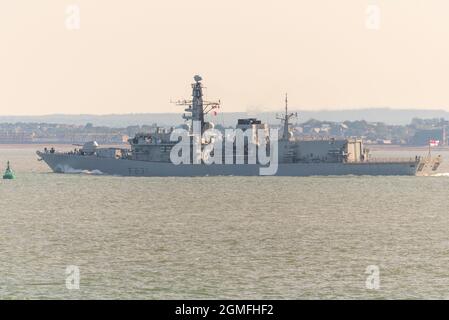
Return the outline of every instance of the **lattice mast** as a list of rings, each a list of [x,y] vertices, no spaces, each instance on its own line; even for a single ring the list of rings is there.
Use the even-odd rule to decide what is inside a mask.
[[[190,130],[192,131],[194,126],[194,122],[197,121],[201,124],[201,134],[208,128],[205,128],[205,115],[206,115],[213,110],[220,108],[220,101],[207,101],[203,99],[203,92],[202,77],[198,75],[194,76],[195,83],[192,83],[192,100],[180,100],[175,102],[175,105],[186,106],[188,107],[184,110],[188,113],[183,113],[183,118],[188,121],[191,121]]]
[[[285,114],[279,117],[279,116],[276,118],[282,121],[283,125],[283,132],[282,139],[285,140],[289,140],[290,136],[289,129],[289,125],[290,127],[291,123],[289,123],[289,120],[295,117],[297,117],[297,113],[288,113],[288,95],[286,92],[285,99]]]

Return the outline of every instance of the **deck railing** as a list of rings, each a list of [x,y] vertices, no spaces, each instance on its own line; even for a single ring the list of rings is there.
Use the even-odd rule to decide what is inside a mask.
[[[377,158],[371,158],[364,162],[373,163],[396,163],[413,162],[417,162],[421,159],[418,157],[404,157],[384,158],[379,158],[375,157]]]

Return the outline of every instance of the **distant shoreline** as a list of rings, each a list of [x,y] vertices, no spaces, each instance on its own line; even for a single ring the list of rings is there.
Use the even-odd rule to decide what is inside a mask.
[[[78,145],[62,143],[50,143],[46,144],[40,143],[32,144],[34,143],[18,144],[0,144],[0,149],[33,149],[40,150],[45,148],[45,147],[49,148],[54,147],[57,149],[69,149],[79,148]],[[412,146],[390,145],[371,145],[365,144],[366,148],[372,151],[419,151],[428,150],[428,146]],[[101,145],[101,147],[129,148],[130,146],[127,144],[116,144],[112,145]],[[449,145],[444,147],[432,147],[432,151],[449,151]]]
[[[96,126],[119,127],[124,127],[138,125],[150,125],[156,123],[161,126],[175,126],[182,123],[180,110],[172,109],[174,112],[147,112],[115,114],[57,114],[35,115],[0,115],[0,123],[16,123],[21,122],[30,123],[52,123],[76,125],[85,125],[90,122]],[[392,125],[408,125],[414,118],[429,119],[449,118],[449,110],[440,109],[386,108],[352,108],[348,107],[341,109],[325,109],[316,110],[310,109],[302,110],[299,108],[291,107],[291,112],[298,112],[300,120],[305,122],[311,119],[334,122],[355,121],[381,122]],[[276,116],[280,109],[274,107],[271,111],[264,108],[259,109],[250,109],[239,111],[223,111],[217,116],[213,122],[218,123],[225,122],[227,126],[236,124],[239,118],[256,117],[260,119],[266,120],[271,124],[279,124]]]

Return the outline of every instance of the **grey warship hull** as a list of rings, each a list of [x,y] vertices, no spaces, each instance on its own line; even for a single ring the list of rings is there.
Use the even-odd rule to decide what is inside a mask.
[[[174,176],[179,177],[206,176],[259,176],[261,166],[256,164],[235,164],[231,165],[217,164],[208,165],[204,164],[185,164],[175,165],[171,163],[140,161],[125,159],[115,159],[101,158],[97,156],[69,155],[62,153],[49,153],[37,152],[38,156],[56,173],[74,173],[83,171],[109,175],[127,176],[164,177]],[[349,163],[279,163],[275,176],[321,176],[344,175],[371,175],[376,176],[401,175],[406,176],[425,175],[432,170],[424,165],[418,173],[419,163],[412,161],[403,162],[371,162]]]
[[[255,118],[239,119],[235,129],[225,129],[224,132],[214,129],[213,123],[206,121],[205,116],[211,111],[219,108],[220,102],[203,100],[203,91],[202,78],[196,75],[192,84],[192,99],[177,101],[177,105],[186,107],[183,118],[189,122],[184,129],[162,130],[158,128],[153,132],[145,132],[137,133],[134,138],[128,139],[131,149],[100,148],[96,141],[86,142],[80,150],[76,149],[66,153],[58,152],[53,148],[36,153],[54,172],[65,173],[87,171],[111,175],[128,176],[165,177],[172,176],[181,177],[204,176],[257,176],[266,174],[280,176],[325,176],[348,175],[431,175],[437,170],[441,162],[441,157],[433,158],[429,155],[425,158],[418,157],[396,161],[392,159],[380,160],[371,158],[361,139],[351,138],[294,139],[289,127],[290,121],[296,114],[288,112],[288,99],[285,95],[285,113],[282,118],[283,135],[278,137],[277,128],[271,128]],[[269,154],[269,161],[262,160]],[[268,164],[268,168],[260,163]]]

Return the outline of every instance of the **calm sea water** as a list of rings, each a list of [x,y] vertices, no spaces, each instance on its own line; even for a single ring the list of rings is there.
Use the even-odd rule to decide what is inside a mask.
[[[7,159],[11,160],[18,177],[15,181],[0,181],[0,299],[72,298],[120,299],[225,298],[260,299],[363,298],[449,298],[449,177],[320,177],[298,178],[260,177],[155,178],[126,178],[80,174],[52,174],[44,163],[36,160],[33,148],[1,147],[0,152],[0,166],[2,173]],[[374,264],[380,269],[380,290],[366,289],[366,267]],[[80,271],[80,290],[66,289],[66,268],[70,265],[78,266]],[[392,156],[408,154],[397,152]]]

